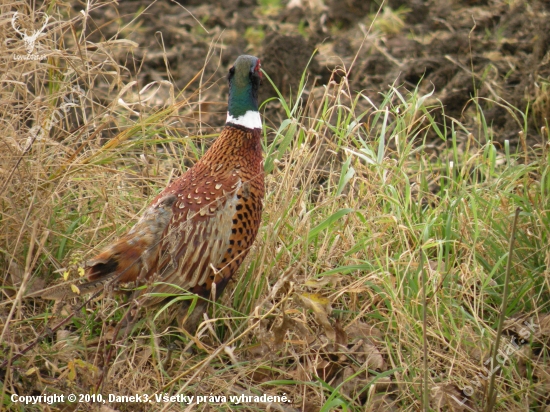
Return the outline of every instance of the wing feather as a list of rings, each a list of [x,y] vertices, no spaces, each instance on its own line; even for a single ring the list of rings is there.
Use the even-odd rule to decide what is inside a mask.
[[[215,276],[214,268],[219,266],[227,252],[232,231],[233,220],[236,212],[236,207],[241,195],[241,179],[229,173],[224,180],[218,179],[217,185],[220,189],[213,188],[214,193],[218,191],[217,196],[211,195],[209,203],[205,204],[194,202],[186,202],[184,208],[180,209],[178,202],[174,206],[174,215],[160,246],[160,254],[158,264],[153,274],[154,280],[162,282],[147,289],[149,293],[181,293],[180,287],[191,291],[195,288],[205,284],[209,277],[213,280]],[[145,303],[148,306],[158,304],[164,297],[149,297]],[[229,193],[221,188],[234,187]],[[168,284],[174,284],[180,288],[172,287]]]

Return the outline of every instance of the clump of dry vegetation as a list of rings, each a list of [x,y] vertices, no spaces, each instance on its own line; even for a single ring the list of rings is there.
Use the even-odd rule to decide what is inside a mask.
[[[292,97],[285,94],[263,106],[279,115],[265,119],[267,190],[262,227],[253,251],[220,301],[212,306],[194,337],[162,318],[166,308],[144,311],[133,331],[110,347],[113,329],[130,305],[121,298],[105,296],[80,308],[74,301],[57,305],[23,295],[79,276],[81,263],[130,228],[155,194],[199,158],[215,137],[208,122],[222,115],[226,107],[218,90],[224,82],[225,68],[218,43],[201,59],[204,69],[185,74],[185,84],[177,85],[167,63],[165,78],[149,78],[130,65],[149,58],[132,38],[146,9],[137,10],[133,19],[106,37],[92,16],[105,5],[95,1],[80,9],[53,2],[32,13],[24,2],[0,6],[2,33],[0,115],[4,129],[0,143],[0,267],[2,271],[0,310],[0,362],[9,361],[0,372],[3,410],[41,410],[45,405],[20,406],[10,396],[48,394],[115,394],[207,396],[195,409],[312,411],[469,410],[547,410],[548,392],[549,204],[550,177],[547,146],[528,146],[528,114],[499,100],[517,128],[519,145],[496,144],[476,98],[468,104],[476,109],[472,127],[445,115],[436,95],[390,86],[376,104],[367,93],[350,88],[347,75],[355,63],[337,68],[325,85],[316,85],[304,74]],[[47,55],[45,60],[19,60],[12,56],[29,54],[10,22],[16,9],[20,14],[19,27],[29,33],[45,12],[51,18],[31,53]],[[182,398],[152,403],[98,402],[106,410],[187,410]],[[272,404],[256,396],[285,396],[290,402]],[[36,338],[40,342],[21,357],[17,354]],[[51,410],[71,410],[68,402],[51,406]],[[70,321],[50,334],[50,330],[72,313]],[[252,397],[237,405],[230,397]],[[501,325],[500,352],[494,351]],[[547,126],[539,132],[548,141]],[[487,406],[497,393],[496,406]],[[504,301],[505,322],[500,318]]]

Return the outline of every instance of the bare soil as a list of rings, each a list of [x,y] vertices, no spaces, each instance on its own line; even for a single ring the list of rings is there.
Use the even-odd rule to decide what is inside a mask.
[[[129,39],[139,44],[130,56],[125,48],[120,54],[118,63],[123,64],[145,84],[155,80],[170,80],[181,90],[203,66],[210,50],[212,55],[206,64],[203,78],[217,83],[204,94],[201,110],[214,130],[224,123],[223,107],[226,95],[225,72],[239,54],[254,54],[262,59],[264,69],[285,97],[295,95],[303,72],[315,49],[317,51],[307,70],[309,88],[326,84],[335,68],[340,68],[339,74],[347,76],[353,91],[362,90],[377,104],[390,85],[401,86],[411,91],[418,87],[422,95],[434,91],[432,98],[435,105],[440,101],[443,109],[438,118],[443,122],[442,113],[467,125],[480,124],[478,108],[482,109],[487,125],[493,130],[495,142],[509,140],[514,145],[525,122],[511,115],[515,108],[529,111],[527,141],[532,144],[541,142],[540,128],[545,125],[550,112],[548,85],[550,73],[550,1],[450,0],[387,0],[371,28],[371,23],[380,7],[379,2],[366,0],[292,1],[215,0],[211,1],[190,0],[177,2],[128,1],[99,8],[93,18],[98,39],[115,37]],[[269,121],[276,124],[283,114],[276,102],[270,102],[266,114]],[[277,96],[272,87],[266,81],[261,96],[262,100]],[[136,13],[141,12],[138,23],[133,23]]]

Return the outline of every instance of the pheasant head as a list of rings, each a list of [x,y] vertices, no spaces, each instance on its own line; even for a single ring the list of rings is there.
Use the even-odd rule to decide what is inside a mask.
[[[254,56],[246,55],[241,55],[237,59],[229,71],[228,77],[229,85],[229,93],[228,112],[226,124],[237,126],[242,126],[248,129],[261,129],[262,125],[258,108],[258,90],[262,80],[260,60]]]

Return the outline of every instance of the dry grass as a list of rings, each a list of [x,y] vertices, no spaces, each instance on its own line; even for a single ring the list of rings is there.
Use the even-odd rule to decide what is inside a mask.
[[[548,399],[548,282],[549,172],[546,148],[494,148],[482,111],[478,112],[479,141],[456,120],[445,118],[445,125],[435,122],[433,113],[441,111],[435,98],[391,87],[379,108],[370,104],[367,95],[349,90],[345,77],[289,99],[281,95],[282,124],[266,118],[265,138],[267,186],[263,223],[255,247],[226,294],[213,308],[193,338],[174,325],[163,323],[157,309],[144,314],[132,334],[117,342],[101,394],[174,394],[214,396],[284,394],[293,401],[280,407],[287,411],[371,410],[483,410],[487,397],[487,366],[498,324],[512,218],[516,207],[522,208],[512,259],[504,341],[525,339],[517,348],[512,345],[496,375],[497,405],[494,410],[545,410]],[[15,61],[11,55],[27,53],[9,24],[1,26],[9,53],[2,53],[1,116],[3,127],[0,156],[1,205],[0,260],[3,276],[0,316],[2,354],[11,364],[2,375],[2,407],[9,410],[41,410],[45,405],[24,408],[10,400],[11,395],[94,393],[108,350],[104,342],[127,307],[127,302],[107,297],[90,303],[65,326],[49,336],[46,332],[72,311],[72,307],[23,297],[23,290],[36,290],[78,275],[79,265],[130,227],[159,190],[199,158],[214,136],[200,134],[199,103],[211,95],[213,80],[197,74],[185,90],[176,90],[169,82],[139,85],[118,58],[134,46],[123,37],[92,42],[82,30],[84,16],[59,5],[43,9],[54,18],[36,45],[35,53],[48,52],[47,61]],[[117,410],[188,410],[184,402],[150,404],[108,403]],[[265,410],[268,405],[259,401],[230,406],[229,400],[218,405],[206,402],[193,407],[200,410]],[[45,338],[22,358],[10,360],[30,342],[45,333]],[[0,6],[1,15],[10,16],[14,7]],[[423,401],[423,388],[428,390],[429,402]],[[537,325],[526,330],[524,320]],[[20,13],[29,13],[21,1]]]

